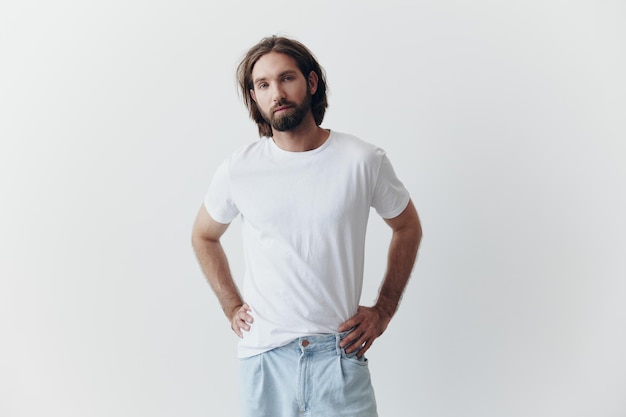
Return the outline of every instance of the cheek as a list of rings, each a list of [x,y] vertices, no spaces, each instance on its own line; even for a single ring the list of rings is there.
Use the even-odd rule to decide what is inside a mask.
[[[266,114],[269,113],[272,104],[266,99],[265,99],[262,94],[261,96],[257,95],[257,97],[256,104],[260,111]]]
[[[267,92],[262,92],[259,94],[257,94],[257,98],[259,103],[264,106],[267,106],[272,100],[271,94],[270,94]]]
[[[264,99],[265,98],[260,98],[258,102],[259,107],[266,110],[270,108],[271,106],[270,100]]]

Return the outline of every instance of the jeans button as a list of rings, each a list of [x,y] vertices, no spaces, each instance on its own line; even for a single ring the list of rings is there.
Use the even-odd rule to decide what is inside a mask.
[[[307,347],[309,345],[309,341],[305,339],[305,341],[304,339],[301,343],[302,347]]]

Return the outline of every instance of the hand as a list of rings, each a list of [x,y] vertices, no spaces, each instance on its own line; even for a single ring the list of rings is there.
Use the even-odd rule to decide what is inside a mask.
[[[387,315],[380,309],[376,307],[370,307],[358,306],[356,315],[340,325],[338,331],[343,332],[353,329],[349,334],[344,337],[340,343],[340,347],[345,348],[346,353],[351,353],[359,349],[357,356],[362,357],[371,346],[375,339],[379,337],[386,329],[392,317]]]
[[[231,329],[241,338],[243,338],[242,330],[249,331],[254,320],[252,316],[247,312],[251,311],[250,307],[245,303],[236,309],[231,319]]]

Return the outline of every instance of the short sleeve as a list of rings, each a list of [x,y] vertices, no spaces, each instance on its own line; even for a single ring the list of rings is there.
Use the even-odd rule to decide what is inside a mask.
[[[204,204],[207,211],[212,218],[219,223],[228,224],[239,214],[239,210],[233,201],[229,170],[229,160],[225,160],[217,169],[212,179],[208,190],[204,200]]]
[[[380,150],[382,154],[381,161],[373,196],[372,205],[380,216],[387,219],[393,218],[402,213],[408,204],[410,199],[409,193],[397,176],[387,156],[384,151]]]

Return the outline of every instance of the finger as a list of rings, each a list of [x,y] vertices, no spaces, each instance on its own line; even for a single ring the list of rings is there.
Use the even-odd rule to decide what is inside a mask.
[[[363,318],[358,312],[356,315],[351,318],[340,325],[338,329],[339,332],[344,332],[357,327],[363,320]]]
[[[241,338],[243,338],[243,335],[242,330],[249,331],[251,327],[245,320],[240,317],[240,313],[238,313],[234,318],[231,324],[231,329]]]
[[[235,319],[231,327],[239,337],[243,337],[243,335],[242,330],[247,331],[251,330],[251,326],[247,324],[244,320],[239,319]]]
[[[358,305],[356,314],[346,321],[341,324],[338,328],[339,333],[340,332],[344,332],[349,330],[357,326],[362,320],[361,314],[360,314],[363,310],[363,306],[359,306]]]
[[[353,327],[355,327],[354,320],[355,322],[354,318],[352,318],[342,323],[338,328],[338,332],[342,333],[352,328]]]
[[[360,335],[356,341],[346,349],[346,353],[351,353],[358,350],[357,356],[362,356],[369,348],[373,342],[377,337],[373,332],[369,331],[363,331]]]
[[[353,347],[358,340],[363,335],[356,329],[354,330],[344,337],[340,343],[340,347],[341,347],[345,349],[348,354],[348,346],[353,352]]]
[[[239,309],[236,315],[242,320],[248,323],[253,323],[254,319],[252,315],[248,314],[251,310],[248,304],[243,304]]]
[[[251,327],[250,326],[247,321],[241,318],[240,317],[237,321],[237,324],[239,328],[244,330],[249,331]]]
[[[253,318],[251,315],[243,311],[239,311],[237,314],[238,319],[239,319],[247,323],[252,323],[254,319]]]
[[[366,341],[361,348],[357,353],[357,357],[362,357],[370,347],[371,347],[372,343],[371,341]]]
[[[364,338],[360,337],[351,344],[346,347],[345,350],[346,353],[352,353],[361,349],[364,343]]]
[[[357,355],[359,358],[365,354],[365,353],[371,346],[376,337],[371,337],[365,334],[364,333],[360,339],[356,342],[350,346],[349,351],[347,349],[345,353],[351,353],[358,350]]]
[[[234,322],[231,326],[231,330],[233,330],[233,331],[239,338],[243,338],[243,335],[241,331],[238,326],[234,325],[236,324]]]

